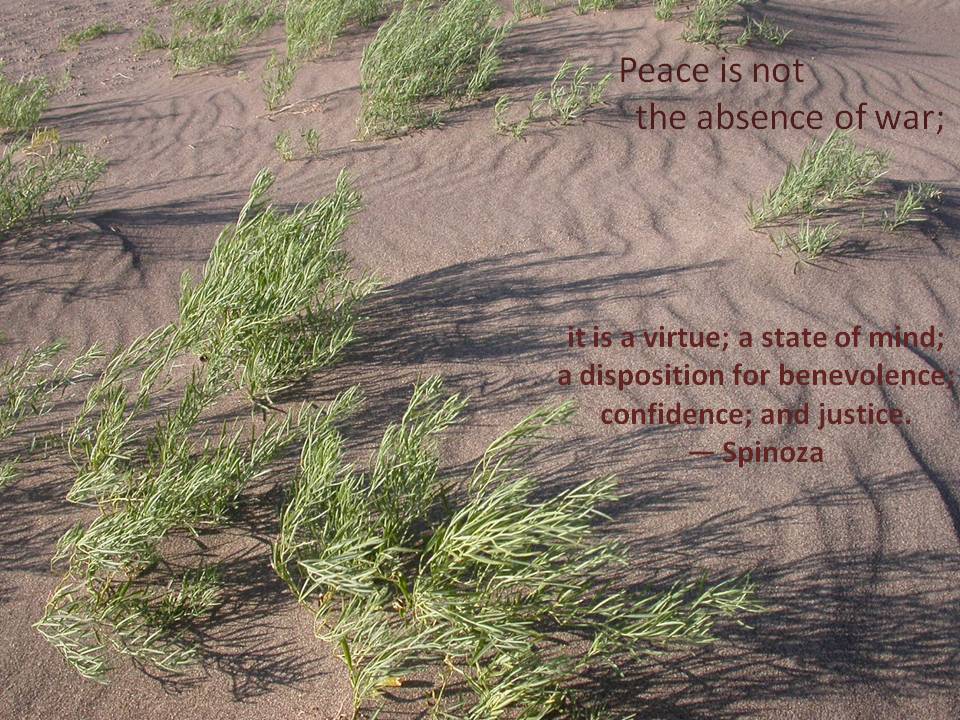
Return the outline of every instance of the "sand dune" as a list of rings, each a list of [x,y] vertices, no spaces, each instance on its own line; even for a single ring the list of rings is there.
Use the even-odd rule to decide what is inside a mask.
[[[355,142],[360,53],[370,33],[345,37],[332,57],[304,66],[290,95],[299,106],[271,117],[265,112],[259,75],[270,50],[282,42],[279,27],[267,33],[227,68],[174,78],[159,54],[134,58],[135,30],[159,12],[149,0],[54,7],[3,0],[0,51],[8,73],[71,71],[76,77],[43,119],[70,138],[100,147],[110,166],[99,190],[75,223],[49,238],[0,245],[0,328],[10,341],[0,349],[4,357],[51,338],[115,346],[174,318],[181,272],[198,273],[220,229],[235,217],[259,168],[278,171],[277,197],[292,205],[324,195],[345,166],[364,195],[364,208],[346,246],[358,267],[381,276],[385,290],[370,303],[361,339],[341,366],[309,391],[326,398],[348,379],[362,381],[371,403],[356,432],[369,442],[400,408],[414,379],[436,372],[474,399],[468,423],[449,446],[457,463],[469,461],[503,427],[539,405],[574,397],[582,410],[548,463],[558,484],[592,473],[616,473],[627,496],[615,519],[629,542],[639,578],[753,571],[769,611],[716,649],[668,657],[638,669],[623,705],[647,718],[956,718],[960,693],[960,452],[955,438],[960,405],[956,392],[903,388],[718,388],[662,391],[560,388],[555,371],[599,361],[596,351],[566,348],[567,325],[711,329],[924,327],[934,323],[948,335],[942,354],[894,350],[734,351],[723,362],[960,368],[960,290],[956,244],[960,218],[960,155],[955,126],[960,110],[960,8],[948,1],[767,2],[765,12],[795,32],[785,48],[730,51],[742,62],[802,59],[811,69],[806,83],[778,86],[660,88],[612,82],[607,105],[576,126],[532,128],[525,143],[495,136],[491,105],[502,91],[528,100],[566,58],[614,72],[623,53],[653,62],[716,62],[717,52],[679,42],[679,25],[655,21],[649,6],[578,17],[566,9],[518,25],[506,43],[504,67],[488,100],[450,113],[442,128],[387,141]],[[202,671],[183,683],[162,682],[125,664],[106,687],[80,681],[32,628],[57,580],[47,565],[58,536],[82,515],[63,499],[70,475],[65,467],[44,467],[0,497],[0,718],[336,718],[347,686],[339,664],[268,567],[273,496],[265,485],[256,496],[261,518],[225,538],[226,574],[241,588],[221,611]],[[712,104],[837,109],[866,102],[879,107],[932,107],[945,113],[943,134],[863,131],[857,140],[894,153],[893,182],[931,181],[943,186],[946,198],[936,220],[898,236],[862,237],[816,270],[796,273],[763,236],[748,231],[742,213],[816,132],[652,132],[635,129],[634,109],[649,100],[689,111]],[[751,437],[766,443],[821,444],[831,459],[826,465],[730,465],[687,457],[687,450],[722,446],[730,431],[603,427],[596,413],[605,406],[642,406],[654,399],[696,405],[897,403],[913,420],[901,428],[838,428],[826,434],[757,428]],[[704,363],[703,350],[607,350],[599,360],[611,366]],[[316,159],[281,164],[272,145],[278,131],[318,130],[325,151]],[[63,32],[104,17],[130,28],[67,54],[55,51]]]

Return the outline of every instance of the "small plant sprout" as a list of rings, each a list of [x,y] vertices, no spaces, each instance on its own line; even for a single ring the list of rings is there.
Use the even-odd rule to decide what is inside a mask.
[[[752,229],[757,229],[793,215],[815,216],[830,206],[863,197],[887,171],[890,158],[887,153],[871,150],[858,150],[848,131],[834,131],[821,143],[814,142],[803,151],[799,161],[790,163],[783,178],[776,187],[769,189],[758,203],[748,205],[747,218]]]
[[[517,140],[523,140],[530,125],[538,119],[538,114],[546,102],[546,95],[542,90],[537,92],[527,111],[527,115],[516,121],[510,121],[507,117],[511,104],[509,96],[504,95],[499,98],[494,109],[494,123],[497,134],[508,134]]]
[[[495,24],[503,10],[495,0],[451,0],[438,6],[424,0],[405,4],[384,23],[364,52],[361,67],[362,106],[358,122],[360,138],[397,135],[414,128],[437,124],[441,117],[439,102],[451,107],[461,100],[473,100],[487,88],[500,65],[499,48],[510,26]]]
[[[73,50],[79,48],[80,44],[86,42],[103,37],[109,34],[114,34],[122,31],[121,27],[117,25],[100,22],[82,29],[68,35],[60,42],[60,51]]]
[[[922,212],[942,199],[942,191],[934,185],[927,183],[919,183],[912,185],[897,197],[892,213],[883,212],[883,227],[888,231],[895,231],[900,229],[912,222],[918,222],[922,220]]]
[[[295,156],[292,143],[291,138],[288,132],[285,131],[278,134],[275,139],[274,146],[279,155],[284,162],[289,162],[293,160]]]
[[[789,249],[794,252],[798,260],[798,264],[811,264],[825,254],[836,243],[840,236],[839,223],[833,223],[826,225],[815,225],[809,220],[801,220],[798,228],[795,233],[782,232],[775,241],[778,250]]]
[[[563,83],[573,68],[569,61],[565,60],[552,81],[548,97],[549,107],[561,125],[566,125],[578,118],[587,109],[602,102],[602,97],[611,78],[609,73],[596,83],[591,85],[586,79],[591,69],[590,65],[583,65],[574,72],[568,84]]]
[[[494,125],[495,129],[498,134],[505,134],[510,131],[511,124],[507,118],[507,114],[512,103],[509,95],[501,95],[498,99],[494,107]]]
[[[314,157],[319,157],[322,153],[321,139],[318,131],[312,128],[302,131],[301,136],[305,144],[310,155]]]
[[[746,26],[737,41],[738,46],[746,46],[755,38],[759,38],[777,47],[782,46],[792,33],[792,30],[786,30],[765,17],[760,20],[753,18],[748,18]]]
[[[458,422],[466,403],[457,395],[447,396],[438,377],[417,385],[403,418],[387,428],[366,474],[347,464],[337,423],[358,404],[354,391],[340,396],[328,413],[315,415],[306,433],[299,472],[282,510],[272,565],[300,602],[315,613],[317,634],[339,651],[351,683],[355,717],[368,708],[375,716],[390,692],[414,678],[437,677],[435,717],[480,720],[515,718],[580,717],[591,703],[577,691],[577,679],[599,667],[613,667],[626,658],[660,651],[668,644],[711,642],[713,625],[719,618],[757,610],[749,580],[716,584],[682,583],[662,591],[635,594],[623,589],[623,555],[618,546],[600,537],[605,508],[616,501],[616,482],[600,477],[548,495],[525,467],[548,430],[570,419],[571,405],[539,410],[492,443],[460,489],[440,473],[439,441],[444,431]],[[444,677],[462,681],[463,692],[443,694]],[[569,652],[571,637],[583,641],[583,651]]]
[[[273,52],[267,62],[263,77],[263,87],[266,100],[267,109],[272,112],[278,108],[293,84],[297,70],[297,64],[289,57],[281,59],[277,53]]]

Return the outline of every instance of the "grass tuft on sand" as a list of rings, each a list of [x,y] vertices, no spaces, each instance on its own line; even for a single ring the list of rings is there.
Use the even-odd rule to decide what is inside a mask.
[[[529,105],[525,116],[515,121],[508,120],[508,116],[512,100],[506,95],[500,97],[494,107],[494,128],[498,134],[508,134],[517,139],[524,139],[527,131],[534,122],[545,118],[565,126],[580,118],[587,110],[602,103],[605,92],[612,76],[608,74],[593,83],[587,80],[592,68],[585,64],[574,70],[574,66],[568,60],[564,61],[552,80],[548,91],[541,90],[537,92]],[[544,108],[550,112],[543,114]]]
[[[284,14],[287,43],[287,50],[290,57],[299,60],[310,58],[331,47],[337,38],[351,25],[366,27],[385,15],[390,3],[386,0],[288,0]]]
[[[932,207],[941,201],[943,194],[940,188],[930,183],[915,183],[898,196],[891,212],[884,211],[882,221],[884,228],[891,232],[899,230],[911,223],[923,221],[923,211]]]
[[[4,132],[22,132],[30,129],[38,123],[42,114],[46,109],[51,92],[50,83],[44,78],[21,78],[14,82],[0,74],[0,135]]]
[[[59,48],[61,51],[76,50],[83,43],[98,39],[107,35],[122,32],[122,28],[119,25],[102,22],[98,22],[69,34],[61,41]]]
[[[213,0],[197,0],[192,3],[176,4],[173,8],[173,32],[169,39],[164,38],[152,25],[146,27],[138,39],[137,48],[140,53],[158,49],[168,49],[175,71],[180,73],[216,65],[226,65],[232,61],[241,47],[283,18],[278,5],[274,0],[266,2],[255,0],[227,0],[220,2]]]
[[[758,203],[750,203],[746,213],[751,229],[757,229],[793,215],[816,216],[829,206],[863,197],[889,169],[890,155],[884,152],[858,149],[849,131],[834,131],[822,142],[814,142],[804,150],[798,162],[790,162],[782,179],[777,186],[766,191]]]
[[[29,137],[21,137],[4,146],[0,158],[0,239],[6,239],[15,232],[63,218],[73,213],[91,197],[94,186],[104,172],[106,165],[104,161],[91,154],[81,145],[62,143],[57,130],[37,130]]]
[[[343,441],[335,424],[359,404],[355,390],[340,396],[329,414],[316,417],[305,438],[300,471],[284,506],[272,558],[275,569],[301,603],[315,610],[318,634],[339,650],[352,686],[355,715],[399,693],[413,679],[431,678],[436,717],[482,720],[579,716],[584,700],[574,688],[587,672],[658,651],[667,643],[706,643],[717,618],[757,610],[750,581],[678,584],[664,591],[636,594],[625,590],[619,570],[626,562],[622,548],[600,537],[605,507],[618,499],[613,478],[597,478],[548,496],[526,468],[529,456],[552,428],[570,419],[570,404],[535,412],[491,444],[462,488],[441,475],[438,443],[444,432],[458,421],[466,402],[457,395],[447,396],[438,377],[417,385],[403,418],[387,428],[368,472],[362,474],[344,461]],[[569,652],[571,641],[580,644],[579,652]]]
[[[48,414],[69,389],[92,378],[91,368],[104,355],[95,345],[69,363],[58,359],[63,353],[65,346],[64,342],[58,341],[36,347],[23,353],[9,363],[0,363],[0,444],[12,443],[20,433],[24,424]],[[21,453],[24,446],[31,452],[40,443],[40,438],[31,435],[29,443],[19,442],[20,451],[5,450],[0,452],[0,491],[16,480],[17,468],[21,461]]]
[[[117,653],[168,673],[179,673],[197,657],[191,627],[211,611],[220,598],[215,572],[198,559],[169,564],[168,548],[217,529],[229,520],[243,493],[301,434],[314,410],[272,414],[269,394],[332,362],[353,335],[355,307],[370,289],[369,281],[348,279],[348,262],[338,245],[360,198],[342,174],[332,195],[286,213],[273,208],[267,197],[274,177],[265,171],[258,175],[235,225],[220,234],[200,281],[183,278],[179,322],[160,328],[114,354],[106,364],[64,438],[77,472],[67,500],[96,507],[100,515],[67,531],[60,540],[53,562],[66,571],[36,628],[81,676],[105,683]],[[223,421],[210,417],[240,389],[264,414],[263,422]],[[184,388],[178,388],[184,365],[190,372]],[[151,407],[159,411],[159,421],[146,413]]]
[[[497,26],[503,8],[493,0],[451,0],[439,6],[426,2],[407,3],[386,21],[364,52],[361,67],[362,108],[358,122],[360,137],[397,135],[414,128],[439,123],[442,108],[475,98],[487,88],[500,65],[499,48],[508,30],[508,25]]]

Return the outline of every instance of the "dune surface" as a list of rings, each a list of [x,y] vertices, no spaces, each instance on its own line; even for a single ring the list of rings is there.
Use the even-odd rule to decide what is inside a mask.
[[[368,404],[352,430],[362,451],[401,412],[414,380],[435,373],[472,399],[467,421],[445,445],[451,464],[470,463],[495,435],[536,407],[573,398],[581,410],[542,460],[551,483],[615,473],[625,496],[613,513],[639,580],[662,583],[703,571],[718,577],[751,571],[767,610],[743,627],[724,627],[718,646],[665,655],[630,671],[618,708],[649,718],[955,718],[960,699],[960,399],[954,389],[881,387],[603,388],[558,385],[559,368],[748,364],[960,369],[960,148],[955,137],[960,108],[960,6],[946,0],[765,2],[764,13],[794,31],[784,48],[730,49],[737,62],[805,62],[810,70],[803,84],[681,87],[611,82],[606,104],[568,128],[538,124],[521,143],[493,133],[491,107],[501,92],[528,101],[566,59],[616,73],[622,54],[647,62],[717,62],[719,52],[681,42],[679,24],[658,22],[648,5],[579,16],[566,7],[518,24],[504,44],[504,66],[482,102],[450,111],[441,127],[390,140],[356,141],[360,56],[373,31],[347,34],[329,56],[303,66],[289,95],[298,104],[282,113],[267,114],[259,78],[270,51],[284,42],[279,25],[254,41],[227,67],[174,77],[162,52],[134,55],[135,37],[150,18],[164,16],[151,0],[58,4],[0,0],[0,54],[8,74],[71,75],[43,119],[68,138],[94,146],[110,165],[91,202],[71,223],[41,237],[0,244],[0,324],[3,358],[53,338],[115,347],[176,318],[180,275],[199,273],[220,230],[235,217],[261,167],[278,172],[274,196],[287,207],[328,193],[343,167],[353,176],[365,204],[345,240],[355,267],[382,278],[383,290],[369,302],[359,341],[305,393],[323,399],[354,382],[363,384]],[[44,462],[0,498],[0,718],[344,718],[348,684],[338,658],[313,635],[311,621],[270,570],[269,557],[282,478],[268,478],[253,493],[251,514],[221,538],[228,595],[210,628],[201,666],[185,678],[171,681],[122,663],[108,686],[81,681],[32,627],[59,578],[48,566],[58,537],[87,512],[66,503],[69,467]],[[719,101],[745,107],[924,107],[944,112],[943,134],[865,129],[857,142],[893,153],[890,183],[935,182],[945,193],[933,219],[899,234],[862,233],[816,268],[800,270],[745,224],[743,212],[819,132],[805,131],[640,131],[635,107],[652,100],[691,112]],[[942,352],[884,349],[732,350],[721,357],[699,349],[570,349],[567,328],[767,330],[935,327],[946,334]],[[692,406],[897,404],[912,420],[900,427],[770,428],[603,426],[597,415],[603,407],[642,407],[655,400]],[[729,440],[824,447],[825,464],[733,464],[687,455],[690,450],[717,449]],[[272,146],[277,133],[317,129],[323,149],[318,157],[283,163]],[[64,33],[106,17],[126,29],[65,53],[56,49]]]

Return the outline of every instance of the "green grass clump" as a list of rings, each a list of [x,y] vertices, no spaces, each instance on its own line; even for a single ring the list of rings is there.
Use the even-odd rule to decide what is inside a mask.
[[[183,277],[179,322],[160,328],[119,351],[108,361],[65,437],[67,449],[77,469],[69,501],[97,507],[99,516],[66,532],[59,542],[53,563],[66,571],[36,628],[81,676],[104,682],[118,653],[169,673],[181,672],[197,656],[191,622],[205,616],[220,601],[216,578],[203,564],[174,572],[164,552],[171,541],[192,539],[228,523],[245,488],[263,475],[274,461],[314,423],[311,410],[267,417],[267,402],[258,402],[266,418],[254,428],[240,421],[224,422],[213,417],[234,392],[243,389],[255,401],[331,361],[352,337],[355,305],[369,291],[369,283],[347,279],[347,261],[339,247],[340,237],[360,201],[343,175],[331,196],[287,213],[272,208],[267,197],[274,176],[261,172],[235,225],[221,233],[199,282]],[[159,406],[160,420],[150,420],[144,412],[170,396]],[[176,390],[184,365],[191,370],[183,390]]]
[[[581,15],[591,12],[595,12],[613,9],[618,6],[619,0],[577,0],[577,4],[575,8],[575,12]]]
[[[546,14],[548,9],[547,4],[544,0],[514,0],[514,21],[518,22],[529,17],[541,17]]]
[[[281,159],[285,162],[289,162],[293,160],[295,156],[291,138],[288,132],[280,132],[275,139],[274,146]]]
[[[45,78],[22,78],[16,82],[8,80],[5,76],[0,75],[0,134],[6,131],[24,131],[36,126],[47,106],[51,90],[49,83]]]
[[[0,363],[0,444],[9,441],[18,431],[23,423],[48,414],[53,408],[56,401],[70,388],[91,378],[90,367],[103,356],[97,347],[93,347],[70,362],[57,361],[66,346],[60,341],[36,347],[24,353],[9,363]],[[16,478],[16,467],[21,459],[17,453],[5,452],[0,454],[0,490],[10,484]],[[36,437],[28,445],[33,449]]]
[[[508,134],[518,140],[524,139],[527,131],[532,123],[536,120],[539,109],[545,103],[546,95],[542,91],[538,91],[537,95],[529,107],[526,116],[514,121],[509,120],[508,115],[512,102],[508,95],[501,96],[494,105],[494,129],[499,134]]]
[[[912,222],[919,222],[922,218],[922,212],[937,202],[942,198],[942,191],[934,185],[927,183],[915,183],[897,197],[892,213],[884,211],[882,221],[884,228],[889,231],[895,231]]]
[[[78,48],[81,43],[87,42],[111,34],[122,32],[122,28],[118,25],[100,22],[77,31],[66,36],[61,42],[59,47],[61,51],[74,50]]]
[[[723,49],[729,44],[728,40],[733,40],[737,46],[745,46],[755,39],[760,39],[776,46],[782,46],[791,33],[764,17],[760,19],[748,16],[737,17],[737,8],[754,4],[755,0],[698,0],[694,3],[689,0],[655,0],[654,5],[656,19],[664,21],[672,20],[677,17],[678,11],[683,10],[684,28],[680,38],[688,42],[712,46]],[[743,26],[740,34],[735,38],[727,35],[726,29],[731,26]]]
[[[288,55],[296,59],[304,59],[314,56],[319,52],[330,48],[338,37],[352,24],[365,27],[384,15],[389,4],[387,0],[288,0],[285,15],[285,23]]]
[[[655,10],[655,17],[659,20],[663,21],[672,20],[675,12],[679,4],[680,0],[655,0],[654,4]]]
[[[802,220],[795,233],[782,232],[775,241],[778,250],[790,249],[796,256],[799,264],[811,264],[829,251],[840,238],[839,223],[831,223],[827,225],[813,225],[810,220]]]
[[[495,25],[503,10],[495,0],[451,0],[437,7],[427,1],[406,4],[383,25],[364,53],[361,68],[362,109],[358,123],[361,137],[399,134],[411,128],[425,126],[439,121],[441,104],[451,107],[460,100],[474,98],[488,86],[500,65],[498,50],[509,27]]]
[[[176,6],[174,20],[175,30],[168,44],[176,71],[187,71],[215,65],[224,65],[232,61],[240,47],[280,20],[281,16],[274,2],[259,2],[255,0],[228,0],[222,3],[211,0],[200,0],[194,4]]]
[[[138,53],[144,53],[155,50],[162,49],[167,49],[169,46],[169,41],[164,38],[156,29],[152,24],[148,24],[141,32],[136,43],[136,49]]]
[[[354,336],[357,309],[374,287],[369,278],[351,279],[348,259],[340,246],[342,236],[360,205],[360,198],[344,173],[339,176],[333,194],[286,214],[269,205],[267,194],[275,178],[265,170],[255,179],[249,199],[236,224],[223,232],[217,240],[200,281],[196,284],[184,276],[180,308],[180,327],[195,354],[230,359],[236,369],[238,383],[255,399],[263,399],[334,361]]]
[[[604,94],[612,76],[608,74],[595,83],[589,82],[587,78],[592,68],[588,65],[584,65],[574,71],[571,63],[565,59],[552,81],[549,91],[538,91],[529,105],[526,116],[514,121],[507,119],[512,100],[506,95],[500,97],[494,107],[494,127],[498,134],[510,134],[516,139],[523,139],[531,124],[544,117],[541,112],[545,107],[551,112],[546,116],[562,125],[570,124],[590,108],[602,103]]]
[[[34,132],[31,138],[20,138],[5,146],[0,157],[0,240],[8,237],[15,231],[59,219],[73,212],[90,198],[95,184],[105,170],[105,162],[90,154],[81,145],[61,143],[58,131],[43,130]]]
[[[603,96],[612,76],[608,74],[595,83],[589,83],[587,78],[592,68],[585,64],[573,72],[568,83],[564,82],[574,69],[571,63],[565,60],[552,81],[548,98],[549,107],[562,126],[566,125],[578,118],[589,108],[602,102]]]
[[[834,131],[821,143],[814,142],[803,152],[798,162],[789,164],[784,176],[777,186],[768,190],[757,204],[749,203],[747,218],[751,228],[757,229],[793,215],[815,216],[831,205],[863,197],[887,171],[890,159],[887,153],[871,150],[858,150],[849,132]]]
[[[322,152],[322,148],[320,135],[317,130],[310,128],[301,132],[301,136],[307,148],[308,153],[314,157],[319,157]]]
[[[769,43],[774,46],[779,47],[783,45],[792,33],[792,30],[787,30],[765,18],[758,20],[754,18],[748,18],[746,26],[737,40],[737,44],[741,46],[747,46],[754,38],[758,38]]]
[[[225,427],[213,436],[202,431],[201,415],[222,397],[227,386],[222,368],[215,363],[208,369],[195,369],[178,405],[167,413],[152,433],[139,437],[130,429],[119,444],[129,452],[97,474],[96,457],[89,458],[69,496],[75,501],[96,502],[102,514],[86,525],[78,524],[60,539],[53,566],[66,566],[66,573],[36,627],[81,676],[102,682],[110,668],[110,649],[173,674],[192,661],[195,652],[180,621],[207,613],[218,596],[209,581],[199,583],[183,575],[176,590],[174,579],[156,569],[163,563],[162,544],[170,538],[195,536],[226,521],[244,488],[265,469],[296,437],[289,418],[281,422],[270,421],[248,441],[243,426]],[[111,390],[122,398],[124,388],[118,384]],[[205,574],[203,567],[188,572]]]
[[[275,51],[270,57],[266,65],[263,78],[263,85],[267,108],[270,111],[276,110],[292,86],[296,76],[297,68],[296,62],[289,57],[281,59]]]
[[[685,41],[720,47],[724,46],[723,29],[731,20],[730,15],[733,9],[743,4],[745,0],[699,0],[696,6],[688,17],[682,37]]]
[[[438,442],[443,432],[458,421],[466,403],[457,396],[446,396],[438,378],[419,384],[401,421],[388,427],[366,474],[347,465],[335,420],[357,404],[355,392],[340,397],[329,415],[317,416],[306,434],[299,473],[282,511],[279,534],[273,550],[274,567],[298,599],[316,612],[318,635],[338,648],[352,684],[355,714],[415,680],[433,677],[434,717],[482,720],[576,716],[585,700],[574,688],[588,672],[660,650],[667,642],[709,643],[716,618],[755,609],[750,582],[677,584],[667,591],[636,594],[623,589],[626,558],[619,546],[599,537],[604,507],[617,501],[614,479],[598,478],[545,497],[542,485],[525,470],[525,461],[547,430],[570,418],[570,405],[536,412],[491,444],[462,489],[441,475]]]

